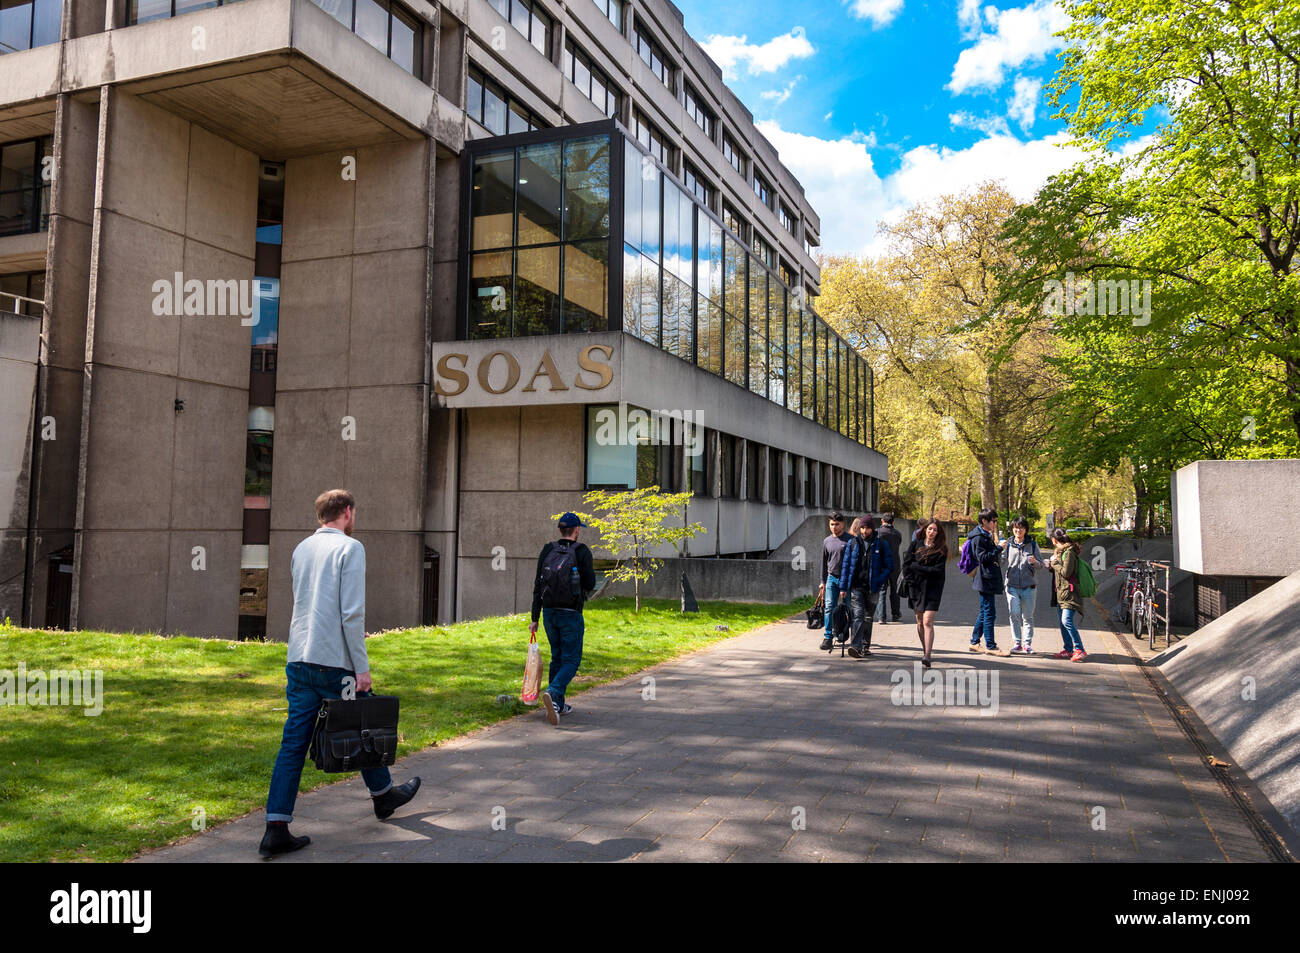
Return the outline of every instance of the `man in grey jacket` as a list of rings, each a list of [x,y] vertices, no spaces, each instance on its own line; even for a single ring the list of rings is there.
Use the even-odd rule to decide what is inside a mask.
[[[266,807],[268,824],[258,851],[264,858],[297,850],[311,842],[308,836],[295,837],[288,831],[305,760],[322,699],[340,699],[346,689],[369,693],[372,683],[365,645],[365,549],[352,536],[355,523],[355,500],[347,490],[337,489],[324,492],[315,501],[319,529],[296,547],[291,562],[294,601],[286,664],[288,709],[281,748],[273,770]],[[418,777],[394,788],[387,766],[361,771],[378,819],[385,819],[414,796],[421,782]]]

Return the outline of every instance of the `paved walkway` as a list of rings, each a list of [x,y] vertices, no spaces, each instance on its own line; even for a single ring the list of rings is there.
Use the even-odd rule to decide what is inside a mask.
[[[913,624],[876,625],[874,659],[859,661],[815,651],[821,636],[796,623],[779,623],[571,699],[577,710],[557,731],[535,712],[405,758],[394,769],[395,779],[424,778],[418,798],[385,823],[376,822],[358,778],[300,797],[292,830],[312,835],[312,846],[272,862],[637,860],[642,861],[1261,861],[1268,857],[1113,634],[1083,629],[1089,661],[1077,665],[1047,657],[1062,645],[1044,589],[1034,658],[977,656],[966,651],[976,603],[967,581],[952,568],[937,635],[934,672],[972,670],[988,690],[997,674],[996,714],[969,704],[893,704],[898,679],[913,676],[920,655]],[[141,861],[254,862],[265,819],[261,810],[174,846],[142,855]],[[1003,603],[999,603],[999,645],[1011,646]]]

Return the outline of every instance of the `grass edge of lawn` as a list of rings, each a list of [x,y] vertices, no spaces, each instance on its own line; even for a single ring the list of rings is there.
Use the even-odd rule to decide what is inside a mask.
[[[731,630],[703,645],[678,651],[632,672],[600,678],[569,689],[568,697],[576,697],[594,689],[603,688],[636,678],[663,666],[710,650],[732,639],[754,633],[768,626],[798,621],[797,614],[812,601],[807,598],[800,598],[787,603],[770,605],[784,614],[741,630]],[[406,758],[434,748],[444,748],[465,742],[482,733],[499,729],[518,719],[537,716],[540,704],[512,714],[503,713],[493,721],[475,726],[421,748],[409,751],[395,761],[394,767]],[[143,848],[120,863],[129,863],[154,852],[178,847],[211,832],[225,828],[263,809],[264,805],[254,805],[242,814],[227,818],[202,830],[189,833],[155,846]],[[298,793],[299,798],[327,787],[359,777],[359,771],[330,775],[320,774],[320,782]],[[383,635],[395,629],[372,634]]]

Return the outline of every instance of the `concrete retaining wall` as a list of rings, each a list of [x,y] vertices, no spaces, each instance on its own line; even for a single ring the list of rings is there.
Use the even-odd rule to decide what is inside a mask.
[[[1224,615],[1151,660],[1296,832],[1300,834],[1300,679],[1295,678],[1300,665],[1300,572],[1296,572]]]

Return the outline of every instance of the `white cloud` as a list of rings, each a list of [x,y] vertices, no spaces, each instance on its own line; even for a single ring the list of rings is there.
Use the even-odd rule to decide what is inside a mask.
[[[774,106],[779,106],[787,101],[790,97],[794,88],[804,77],[800,75],[793,78],[783,89],[762,91],[759,95],[761,99],[771,101]]]
[[[812,56],[816,51],[806,37],[803,26],[796,26],[789,33],[777,36],[763,44],[750,44],[746,36],[713,35],[700,45],[722,69],[726,79],[733,80],[737,78],[737,68],[742,62],[747,64],[749,74],[769,73],[781,68],[792,60]]]
[[[1019,76],[1015,79],[1013,95],[1007,104],[1009,118],[1018,123],[1022,131],[1028,132],[1035,120],[1037,105],[1042,84],[1040,80],[1030,77]]]
[[[974,46],[961,52],[953,69],[948,88],[956,94],[979,88],[996,88],[1004,82],[1006,70],[1016,68],[1026,63],[1042,62],[1047,54],[1062,47],[1062,40],[1051,35],[1069,24],[1069,16],[1052,0],[1035,0],[1027,6],[1005,10],[986,9],[985,16],[989,29],[980,34]]]
[[[813,208],[821,215],[822,249],[829,253],[878,254],[885,248],[877,233],[878,223],[897,220],[907,209],[945,195],[967,190],[988,179],[999,180],[1020,201],[1029,201],[1050,176],[1082,160],[1082,150],[1064,145],[1067,137],[1062,133],[1027,142],[1006,134],[991,134],[962,150],[926,144],[904,152],[898,170],[882,178],[875,170],[870,150],[875,147],[874,136],[858,133],[837,139],[826,139],[784,131],[775,121],[764,121],[757,124],[802,185]]]
[[[830,111],[823,117],[823,121],[829,121],[832,117],[834,111]]]
[[[851,13],[856,19],[868,20],[872,23],[874,28],[878,29],[889,24],[903,8],[904,0],[846,0],[850,8]]]
[[[972,41],[978,37],[981,25],[981,13],[980,0],[959,0],[958,11],[958,23],[961,30],[961,36],[963,40]]]
[[[996,134],[1005,135],[1010,135],[1009,126],[1004,118],[999,116],[987,116],[978,117],[966,111],[959,111],[949,115],[950,126],[955,129],[972,129],[983,133],[987,136]]]

